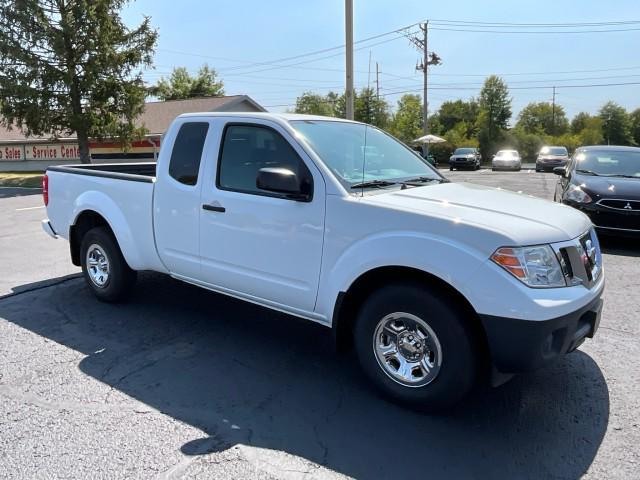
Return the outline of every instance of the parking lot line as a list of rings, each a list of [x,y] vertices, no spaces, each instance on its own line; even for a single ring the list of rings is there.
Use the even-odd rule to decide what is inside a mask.
[[[45,206],[43,205],[40,206],[30,207],[17,208],[16,211],[24,211],[38,209],[45,208]]]

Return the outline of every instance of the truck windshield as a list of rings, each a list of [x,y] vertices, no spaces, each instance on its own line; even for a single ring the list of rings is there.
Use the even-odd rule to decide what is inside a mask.
[[[289,123],[304,138],[319,157],[341,181],[349,186],[364,184],[383,185],[378,181],[397,182],[418,177],[425,179],[442,180],[441,176],[424,160],[406,146],[377,128],[363,124],[324,120],[296,120]]]

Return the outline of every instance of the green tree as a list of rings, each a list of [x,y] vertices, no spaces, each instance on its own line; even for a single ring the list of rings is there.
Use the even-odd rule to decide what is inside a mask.
[[[477,124],[479,128],[478,138],[483,157],[488,158],[494,153],[498,145],[504,138],[504,132],[507,128],[508,122],[511,117],[511,97],[510,99],[508,88],[503,80],[496,76],[492,75],[486,79],[480,92],[479,101],[479,114]]]
[[[584,146],[589,145],[595,145],[602,144],[604,140],[603,129],[603,121],[598,117],[589,116],[589,118],[585,118],[584,121],[583,127],[577,134],[580,139],[580,144]]]
[[[587,127],[588,121],[594,117],[586,112],[581,112],[576,114],[572,120],[570,126],[572,134],[577,134]]]
[[[325,96],[308,92],[304,92],[301,96],[297,97],[294,111],[295,113],[316,115],[329,116],[335,116],[334,111],[334,106],[333,102],[334,100]]]
[[[390,117],[388,104],[383,98],[378,98],[373,88],[366,87],[356,94],[354,102],[354,114],[355,120],[374,125],[380,128],[386,128],[389,122]]]
[[[631,123],[629,115],[623,107],[611,101],[603,106],[599,112],[599,116],[603,123],[602,128],[604,139],[608,144],[617,145],[630,145],[634,142],[631,133]]]
[[[372,88],[364,88],[359,92],[354,92],[354,120],[374,125],[380,128],[386,128],[390,120],[389,106],[383,98],[377,98],[377,96]],[[346,118],[346,100],[344,94],[340,95],[330,92],[326,97],[334,106],[334,116],[341,118]]]
[[[0,89],[3,98],[0,107],[2,122],[7,126],[21,128],[26,134],[59,136],[76,133],[82,162],[90,163],[89,138],[117,137],[126,145],[145,132],[136,126],[135,120],[143,110],[146,93],[140,71],[141,67],[150,66],[158,32],[152,29],[148,16],[140,25],[130,29],[121,21],[120,12],[128,0],[0,0]]]
[[[636,145],[640,145],[640,108],[635,109],[630,115],[631,125],[631,133],[634,141]]]
[[[423,114],[422,101],[420,95],[408,94],[404,94],[397,103],[397,109],[392,118],[389,128],[390,133],[400,140],[408,144],[422,135],[423,127]]]
[[[450,101],[446,101],[442,103],[437,113],[437,117],[443,129],[443,134],[455,128],[460,122],[464,122],[466,126],[465,136],[468,137],[474,136],[477,132],[477,122],[480,108],[478,102],[473,98],[468,101],[460,100]]]
[[[569,127],[569,123],[563,108],[557,104],[555,107],[550,103],[546,102],[532,102],[522,109],[519,115],[516,126],[529,134],[561,135],[567,132]]]
[[[510,136],[515,140],[515,144],[511,145],[514,148],[518,150],[524,160],[530,161],[534,161],[540,149],[546,142],[540,133],[532,133],[527,131],[518,125],[510,131]]]
[[[218,80],[216,71],[205,64],[199,70],[195,76],[190,75],[187,69],[183,67],[174,68],[168,79],[161,78],[156,85],[149,89],[149,94],[158,98],[163,101],[201,97],[224,96],[224,85],[222,80]]]

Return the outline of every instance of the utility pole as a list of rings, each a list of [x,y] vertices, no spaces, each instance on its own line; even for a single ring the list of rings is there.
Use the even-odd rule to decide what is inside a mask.
[[[552,135],[555,135],[555,120],[556,106],[555,102],[556,94],[556,88],[557,87],[553,86],[553,91],[552,110],[552,132],[551,130]]]
[[[378,100],[379,100],[380,94],[379,74],[379,65],[377,61],[376,63],[376,95]]]
[[[438,65],[442,63],[440,57],[434,52],[428,52],[428,20],[424,23],[420,24],[420,28],[422,32],[422,39],[419,35],[408,36],[409,39],[422,54],[422,58],[419,64],[416,65],[416,70],[423,72],[423,132],[425,136],[429,133],[428,124],[428,69],[429,65]],[[428,155],[428,144],[425,144],[424,151],[425,158]]]
[[[346,118],[350,120],[354,120],[354,96],[353,73],[353,0],[345,0],[345,19],[346,51],[346,88],[345,92],[346,110]]]
[[[429,62],[428,53],[428,20],[421,27],[424,36],[423,41],[423,69],[422,67],[423,75],[423,117],[424,121],[423,130],[424,135],[429,134],[428,127],[428,66]],[[427,153],[428,151],[428,143],[427,146]]]

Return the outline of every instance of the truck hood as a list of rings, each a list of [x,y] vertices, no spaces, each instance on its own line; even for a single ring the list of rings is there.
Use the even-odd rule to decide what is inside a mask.
[[[400,209],[435,218],[443,219],[456,224],[463,224],[497,234],[503,237],[502,241],[509,241],[513,245],[530,245],[565,241],[576,237],[585,232],[592,225],[587,216],[570,207],[524,194],[496,188],[467,183],[444,183],[393,191],[365,197],[364,201],[383,207]]]

